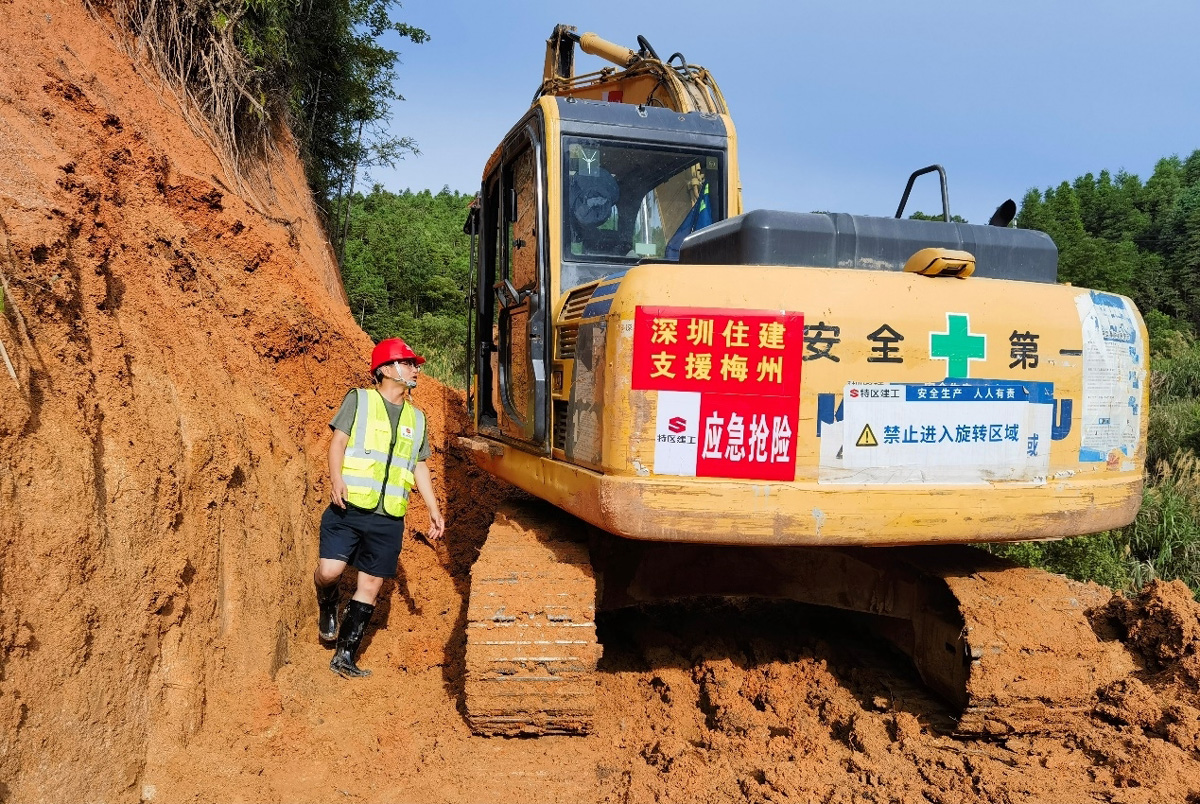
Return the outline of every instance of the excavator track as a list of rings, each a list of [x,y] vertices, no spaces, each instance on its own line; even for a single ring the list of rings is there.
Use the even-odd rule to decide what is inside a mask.
[[[920,549],[920,567],[926,576],[944,584],[954,601],[962,628],[954,641],[933,639],[919,647],[913,658],[928,683],[936,688],[949,675],[934,670],[928,658],[940,649],[947,656],[952,646],[966,670],[957,699],[961,706],[957,734],[991,736],[1024,733],[1044,733],[1068,731],[1077,716],[1095,707],[1097,690],[1134,671],[1134,659],[1117,638],[1105,635],[1088,613],[1103,606],[1112,597],[1109,590],[1039,570],[1020,567],[972,548],[961,547],[952,549]]]
[[[596,581],[578,520],[541,504],[510,506],[499,511],[472,571],[467,623],[465,697],[468,722],[475,733],[485,735],[581,734],[590,730],[596,705],[595,671],[601,654],[595,627]]]
[[[792,600],[865,613],[876,631],[909,655],[925,683],[953,707],[956,735],[971,736],[1062,733],[1095,705],[1097,690],[1133,671],[1135,663],[1118,639],[1105,635],[1087,613],[1105,604],[1112,593],[1096,585],[1079,583],[1051,573],[1021,567],[976,548],[961,546],[886,548],[748,548],[625,542],[620,548],[618,573],[605,566],[605,606],[635,605],[701,595],[766,597]]]

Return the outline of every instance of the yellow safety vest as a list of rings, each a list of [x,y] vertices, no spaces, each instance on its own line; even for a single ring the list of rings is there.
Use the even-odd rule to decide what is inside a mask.
[[[414,470],[418,460],[418,450],[425,437],[425,415],[406,400],[399,418],[394,441],[390,421],[382,395],[376,389],[358,389],[356,415],[350,432],[342,469],[342,476],[347,488],[347,501],[358,508],[372,511],[376,509],[382,493],[384,500],[383,511],[392,516],[403,517],[407,509],[410,489],[416,484]]]

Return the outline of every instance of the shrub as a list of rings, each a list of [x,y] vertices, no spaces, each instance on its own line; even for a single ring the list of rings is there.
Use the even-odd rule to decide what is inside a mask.
[[[1133,523],[1121,529],[1059,541],[988,545],[991,551],[1023,565],[1041,568],[1080,580],[1093,580],[1118,590],[1135,591],[1151,580],[1182,580],[1200,596],[1200,459],[1189,449],[1175,451],[1171,459],[1159,461],[1157,481],[1145,488],[1142,505]]]
[[[1158,403],[1172,399],[1185,399],[1200,396],[1200,346],[1188,333],[1178,330],[1169,330],[1160,339],[1159,351],[1152,356],[1151,389],[1154,403]]]
[[[1149,476],[1153,479],[1160,475],[1159,466],[1177,453],[1181,449],[1200,452],[1200,398],[1173,398],[1154,403],[1150,406],[1146,466]]]
[[[1200,460],[1191,450],[1179,450],[1171,461],[1160,461],[1158,481],[1147,488],[1136,521],[1122,531],[1128,543],[1130,570],[1133,587],[1137,588],[1152,579],[1181,579],[1195,591],[1200,589]]]
[[[216,137],[217,152],[224,153],[236,172],[247,157],[271,145],[276,129],[289,126],[299,141],[316,200],[328,212],[332,191],[345,184],[357,168],[376,163],[390,163],[415,147],[410,139],[393,136],[381,126],[390,118],[392,101],[404,99],[395,89],[397,53],[377,43],[388,31],[417,44],[429,39],[425,31],[390,19],[395,0],[310,0],[302,4],[284,0],[193,0],[185,3],[148,0],[88,0],[94,8],[108,10],[119,25],[131,35],[136,53],[148,57],[158,71],[201,113]]]
[[[1131,589],[1132,581],[1127,542],[1122,531],[1111,531],[1052,542],[1029,542],[991,545],[991,551],[1025,566],[1037,567],[1082,581],[1094,581],[1116,589]]]

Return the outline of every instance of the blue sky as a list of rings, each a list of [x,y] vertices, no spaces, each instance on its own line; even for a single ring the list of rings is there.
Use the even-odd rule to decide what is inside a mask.
[[[1200,1],[948,2],[694,0],[672,4],[615,0],[582,4],[546,1],[487,3],[470,0],[407,0],[394,16],[429,32],[427,44],[388,43],[402,52],[398,88],[407,100],[397,105],[390,125],[395,134],[414,137],[422,151],[391,168],[375,168],[367,179],[388,189],[477,190],[484,161],[528,105],[541,79],[546,37],[560,21],[631,47],[642,33],[663,58],[676,51],[713,72],[729,104],[738,133],[745,207],[804,211],[821,210],[893,216],[909,172],[934,162],[946,166],[952,212],[982,224],[1001,201],[1090,172],[1125,170],[1146,179],[1158,158],[1200,149]],[[908,210],[941,211],[935,177],[919,180]],[[579,53],[576,72],[597,70],[605,63]]]

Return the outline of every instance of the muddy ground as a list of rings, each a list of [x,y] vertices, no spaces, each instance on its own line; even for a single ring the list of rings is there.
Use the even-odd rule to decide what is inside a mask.
[[[411,517],[399,578],[386,586],[361,660],[375,675],[351,684],[328,672],[329,652],[316,641],[310,573],[316,557],[315,521],[324,506],[327,423],[346,388],[363,383],[370,344],[345,306],[333,261],[286,134],[252,166],[235,172],[163,83],[104,17],[75,2],[0,2],[0,270],[5,296],[0,338],[14,370],[0,364],[0,802],[197,802],[1198,802],[1200,792],[1200,609],[1182,585],[1154,585],[1135,601],[1115,600],[1095,615],[1132,653],[1136,671],[1097,692],[1093,707],[1062,733],[973,742],[946,736],[951,713],[922,689],[908,663],[841,616],[794,604],[710,600],[601,614],[600,710],[594,734],[581,738],[489,739],[471,737],[462,716],[463,619],[470,567],[496,507],[511,496],[459,454],[453,438],[466,429],[461,396],[426,379],[416,393],[437,436],[430,465],[450,524],[445,544],[434,548],[420,538],[428,522],[419,504]]]

